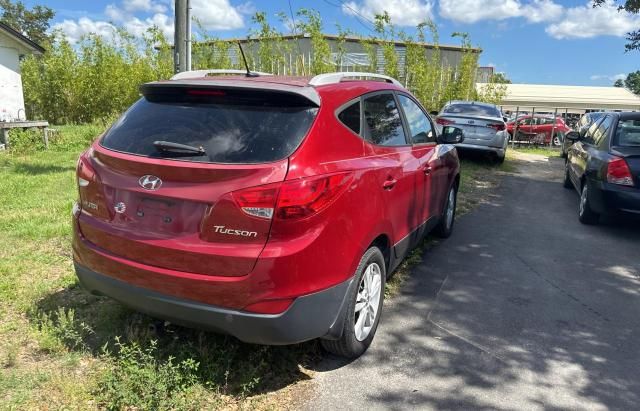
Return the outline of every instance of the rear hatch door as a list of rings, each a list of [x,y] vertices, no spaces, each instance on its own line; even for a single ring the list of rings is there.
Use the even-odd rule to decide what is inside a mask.
[[[316,103],[298,94],[271,90],[261,90],[219,86],[209,87],[162,84],[143,88],[144,97],[132,106],[92,148],[81,157],[78,177],[85,181],[79,187],[83,210],[79,219],[81,234],[100,250],[138,263],[186,272],[211,275],[236,276],[248,274],[252,269],[269,236],[271,220],[268,215],[252,215],[239,206],[237,192],[250,187],[275,185],[267,201],[275,201],[279,182],[285,179],[288,167],[288,157],[301,143],[314,121],[318,108]]]

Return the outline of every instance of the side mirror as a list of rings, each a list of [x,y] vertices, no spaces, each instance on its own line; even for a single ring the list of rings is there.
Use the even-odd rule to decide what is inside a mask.
[[[581,133],[580,133],[576,131],[570,131],[565,134],[565,139],[575,142],[581,139],[582,138]]]
[[[509,122],[509,118],[505,116],[502,117],[504,122],[506,123]]]
[[[456,127],[450,126],[445,126],[442,130],[442,134],[440,135],[439,142],[442,144],[456,144],[464,142],[464,134],[462,129]]]
[[[437,111],[430,111],[429,114],[434,117],[438,116],[439,112]]]

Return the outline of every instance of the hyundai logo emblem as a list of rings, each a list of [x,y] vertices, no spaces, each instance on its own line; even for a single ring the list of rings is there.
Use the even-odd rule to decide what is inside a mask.
[[[114,208],[115,212],[119,214],[123,214],[126,210],[126,205],[124,202],[120,202],[116,204],[115,204]]]
[[[142,176],[139,180],[139,185],[144,189],[152,191],[154,190],[158,190],[162,185],[162,181],[159,177],[151,175],[144,175],[146,176]]]

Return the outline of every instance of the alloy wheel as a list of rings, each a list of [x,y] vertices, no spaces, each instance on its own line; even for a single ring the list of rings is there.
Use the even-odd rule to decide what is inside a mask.
[[[380,266],[375,262],[368,265],[362,277],[356,298],[354,325],[355,336],[358,341],[363,341],[368,337],[375,323],[378,313],[380,305],[380,297],[382,290],[382,282]]]

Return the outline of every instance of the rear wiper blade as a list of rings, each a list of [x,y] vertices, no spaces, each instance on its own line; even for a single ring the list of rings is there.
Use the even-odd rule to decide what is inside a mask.
[[[185,152],[192,153],[198,155],[206,155],[206,151],[202,146],[198,147],[183,144],[167,141],[154,141],[153,146],[160,151],[169,152]]]

